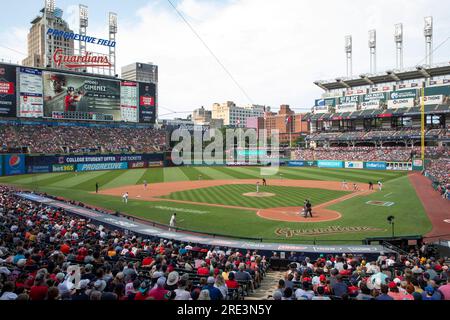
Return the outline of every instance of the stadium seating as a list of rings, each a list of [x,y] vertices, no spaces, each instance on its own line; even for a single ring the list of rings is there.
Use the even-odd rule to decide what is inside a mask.
[[[26,125],[22,126],[0,125],[0,153],[18,152],[35,153],[58,154],[80,153],[95,152],[101,153],[120,152],[149,152],[164,151],[166,147],[166,132],[152,129],[132,128],[100,128],[82,127],[36,126]]]

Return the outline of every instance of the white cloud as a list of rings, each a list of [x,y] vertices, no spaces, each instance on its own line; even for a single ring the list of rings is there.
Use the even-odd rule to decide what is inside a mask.
[[[250,0],[232,1],[226,4],[199,0],[183,0],[178,6],[201,36],[245,89],[255,103],[270,105],[276,107],[285,102],[294,107],[310,108],[315,98],[320,97],[321,91],[312,84],[314,80],[332,78],[345,75],[345,56],[343,48],[344,36],[352,33],[354,42],[354,75],[369,71],[368,29],[377,29],[378,39],[378,70],[382,71],[395,66],[395,49],[393,39],[394,23],[403,22],[405,30],[405,65],[414,65],[424,56],[423,19],[424,15],[435,15],[436,43],[448,36],[450,4],[437,1],[394,1],[382,0],[370,3],[363,1],[342,1],[324,0],[308,1],[284,0],[272,1]],[[151,61],[160,65],[160,105],[185,111],[201,105],[209,106],[214,102],[233,100],[238,103],[248,103],[245,97],[213,59],[190,30],[169,6],[165,7],[160,3],[150,3],[139,11],[140,21],[126,21],[121,28],[119,39],[119,62],[123,64],[135,61]],[[449,44],[438,51],[434,60],[445,60],[450,48]]]

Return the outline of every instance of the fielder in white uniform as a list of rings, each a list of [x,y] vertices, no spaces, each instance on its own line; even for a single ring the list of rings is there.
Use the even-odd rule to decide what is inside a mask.
[[[171,228],[169,228],[169,230],[170,232],[172,227],[173,228],[177,227],[176,226],[176,213],[174,213],[171,218],[170,221],[169,225]]]
[[[128,199],[129,195],[127,191],[122,197],[123,197],[123,201],[126,205],[128,203]]]
[[[382,191],[382,182],[380,181],[378,181],[378,185],[379,191]]]
[[[256,192],[259,193],[259,187],[260,183],[258,181],[256,184]]]

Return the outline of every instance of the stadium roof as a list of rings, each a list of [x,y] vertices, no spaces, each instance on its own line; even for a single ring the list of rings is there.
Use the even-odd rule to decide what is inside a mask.
[[[333,80],[323,80],[315,81],[314,84],[326,91],[338,89],[348,89],[361,86],[374,85],[392,82],[397,82],[406,80],[410,80],[427,78],[446,75],[450,75],[450,62],[449,62],[437,65],[434,65],[430,67],[426,66],[419,66],[412,68],[399,71],[400,70],[389,70],[385,72],[376,74],[363,74],[358,77],[347,78],[345,77],[337,78]]]

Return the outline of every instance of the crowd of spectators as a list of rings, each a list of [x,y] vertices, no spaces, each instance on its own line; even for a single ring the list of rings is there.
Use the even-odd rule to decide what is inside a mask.
[[[318,132],[310,135],[308,138],[313,141],[320,140],[328,140],[332,141],[335,140],[348,141],[379,140],[383,140],[402,139],[406,137],[416,136],[416,137],[421,135],[421,131],[420,128],[404,128],[399,130],[385,129],[379,129],[367,131],[363,130],[359,130],[343,132],[335,131],[337,132]],[[431,137],[443,137],[448,136],[450,131],[447,129],[431,129],[426,131],[425,135]]]
[[[307,257],[298,258],[293,256],[288,270],[278,284],[278,288],[272,294],[273,299],[278,300],[450,300],[450,275],[447,264],[444,259],[437,259],[432,256],[428,256],[425,251],[420,250],[416,253],[395,256],[381,252],[379,257],[374,261],[367,260],[363,257],[349,254],[335,255],[320,255],[316,261]]]
[[[148,128],[96,128],[92,127],[64,126],[25,125],[21,126],[5,125],[0,125],[0,153],[17,152],[37,153],[56,154],[94,152],[108,152],[112,153],[123,152],[149,152],[164,151],[166,146],[166,132]]]
[[[400,147],[329,147],[331,148],[319,147],[321,148],[309,149],[299,149],[294,151],[294,160],[331,160],[354,161],[409,161],[415,155],[419,155],[421,151],[419,147],[410,148]],[[450,149],[442,147],[426,147],[426,157],[437,158],[450,157]]]
[[[69,214],[62,210],[57,210],[20,198],[9,188],[0,186],[0,300],[209,300],[238,299],[258,288],[267,269],[267,261],[256,252],[232,250],[227,248],[209,247],[186,243],[178,243],[154,238],[148,239],[117,230],[113,230]]]

